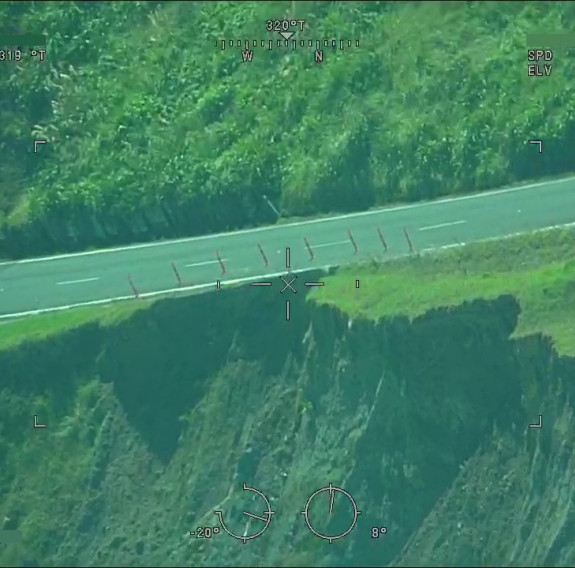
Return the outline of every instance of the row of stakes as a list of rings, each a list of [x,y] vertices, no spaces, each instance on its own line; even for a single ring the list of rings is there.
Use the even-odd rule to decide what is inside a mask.
[[[172,261],[171,266],[177,281],[178,287],[183,287],[185,284],[175,264]],[[303,239],[305,246],[309,254],[309,260],[312,261],[315,259],[315,254],[307,238],[304,235]],[[359,248],[351,230],[347,230],[347,234],[354,250],[354,254],[359,253]],[[414,252],[415,248],[406,227],[404,227],[403,232],[408,244],[410,253]],[[128,281],[135,298],[139,298],[140,294],[133,281],[131,275],[128,275]],[[218,251],[215,251],[216,258],[220,266],[222,275],[226,273],[226,266]],[[388,252],[388,245],[379,227],[377,229],[378,236],[385,252]],[[264,263],[267,268],[269,265],[269,260],[261,245],[258,242],[257,246]]]

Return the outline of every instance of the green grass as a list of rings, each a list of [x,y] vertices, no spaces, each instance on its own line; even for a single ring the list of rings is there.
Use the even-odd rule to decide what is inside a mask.
[[[477,299],[492,299],[508,294],[517,298],[522,309],[514,336],[518,337],[540,332],[551,338],[558,352],[567,355],[575,355],[575,240],[575,229],[555,229],[496,241],[486,241],[440,252],[420,255],[381,264],[371,263],[342,269],[326,280],[326,287],[309,295],[317,303],[335,306],[353,317],[363,317],[374,320],[405,315],[412,320],[435,308],[452,308]],[[361,288],[357,291],[351,282],[360,278]]]
[[[0,323],[0,351],[16,347],[25,341],[37,341],[52,337],[90,323],[97,323],[103,326],[113,325],[131,316],[136,312],[152,305],[153,300],[143,300],[139,301],[120,301],[108,305],[83,307],[25,317]]]

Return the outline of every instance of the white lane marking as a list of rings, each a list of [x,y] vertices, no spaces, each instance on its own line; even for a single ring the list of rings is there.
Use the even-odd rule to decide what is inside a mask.
[[[426,248],[422,249],[421,253],[427,253],[434,252],[440,250],[447,250],[453,248],[457,248],[461,247],[466,246],[466,243],[460,242],[462,243],[455,243],[441,246],[437,248]]]
[[[0,320],[40,314],[61,311],[74,308],[109,304],[118,301],[134,300],[134,296],[131,295],[91,301],[56,307],[0,315]],[[517,232],[506,235],[477,240],[472,242],[489,242],[512,238],[529,234],[552,231],[558,229],[566,229],[575,227],[575,222],[554,225],[530,231]],[[191,286],[168,289],[160,291],[144,293],[139,295],[140,298],[146,298],[182,292],[200,290],[212,287],[213,289],[217,281],[211,283]],[[285,276],[285,271],[274,273],[240,278],[222,282],[226,285],[248,282],[265,278],[271,278]],[[458,243],[454,244],[445,245],[435,248],[428,248],[420,252],[431,253],[444,249],[465,246],[470,243]],[[291,273],[302,273],[314,270],[322,270],[326,271],[339,265],[326,265],[319,267],[310,267],[291,271]],[[408,256],[407,252],[382,262],[390,262],[397,258]]]
[[[207,261],[189,264],[185,265],[185,267],[196,267],[209,265],[213,264],[217,264],[221,261],[217,260],[213,260],[211,261]],[[223,263],[224,262],[228,261],[228,259],[222,259]]]
[[[97,277],[93,277],[95,278],[89,278],[77,280],[67,281],[61,282],[57,282],[56,285],[69,285],[85,283],[90,282],[97,281],[101,278]]]
[[[121,296],[99,300],[83,302],[62,306],[34,310],[2,315],[0,315],[0,320],[16,318],[26,316],[62,311],[75,308],[102,305],[109,304],[120,301],[134,300],[134,295],[128,296]],[[159,296],[184,292],[197,291],[209,288],[215,288],[218,282],[216,281],[210,283],[190,286],[167,289],[159,291],[140,293],[138,298],[151,298]],[[285,276],[285,271],[262,275],[246,277],[223,281],[220,280],[222,287],[268,278],[273,278]],[[291,271],[291,273],[303,273],[308,271],[321,270],[328,271],[333,265],[326,265],[321,267],[310,267]]]
[[[460,220],[458,221],[429,226],[419,228],[418,230],[421,231],[432,230],[447,227],[463,224],[464,224],[468,221],[465,220]]]
[[[289,223],[239,230],[234,232],[220,233],[177,239],[131,245],[44,257],[40,257],[11,261],[0,262],[0,266],[48,261],[133,250],[200,241],[267,231],[311,225],[341,220],[357,218],[390,212],[400,211],[429,206],[483,198],[535,188],[575,181],[575,176],[562,179],[540,182],[461,196],[445,198],[431,201],[386,207],[342,215]]]
[[[312,249],[321,248],[340,245],[345,244],[350,244],[350,240],[343,240],[345,241],[340,241],[327,243],[319,244],[310,244],[310,245]]]

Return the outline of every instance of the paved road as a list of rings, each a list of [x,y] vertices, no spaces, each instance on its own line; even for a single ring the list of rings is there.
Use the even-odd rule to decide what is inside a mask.
[[[400,256],[410,251],[403,227],[418,250],[522,232],[575,221],[575,177],[430,202],[414,204],[290,224],[273,226],[222,234],[51,257],[0,263],[0,314],[2,318],[86,303],[106,303],[113,299],[134,297],[134,287],[141,298],[166,292],[188,291],[190,287],[216,289],[217,283],[247,282],[251,279],[273,279],[275,287],[280,285],[279,275],[286,273],[286,247],[290,248],[291,271],[339,265],[368,256]],[[347,231],[349,230],[358,248],[357,254]],[[389,247],[386,253],[378,229]],[[313,260],[304,241],[305,236],[313,253]],[[217,250],[225,268],[225,274],[215,252]]]

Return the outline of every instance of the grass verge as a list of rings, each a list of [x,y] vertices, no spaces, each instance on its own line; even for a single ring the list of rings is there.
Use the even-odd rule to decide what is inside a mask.
[[[414,319],[435,308],[451,308],[476,299],[493,299],[509,293],[517,298],[521,307],[521,314],[514,336],[518,337],[540,332],[550,337],[559,354],[575,356],[575,229],[563,228],[547,230],[496,240],[479,242],[438,252],[418,255],[380,264],[369,263],[346,267],[326,279],[327,286],[311,293],[309,298],[320,304],[332,305],[354,317],[363,317],[374,320],[401,315]],[[361,279],[361,293],[350,283],[356,279]]]
[[[25,341],[36,341],[46,339],[90,323],[97,323],[103,326],[113,325],[132,316],[137,311],[148,308],[152,304],[153,300],[115,302],[108,305],[82,307],[10,320],[0,323],[0,351],[16,347]]]

